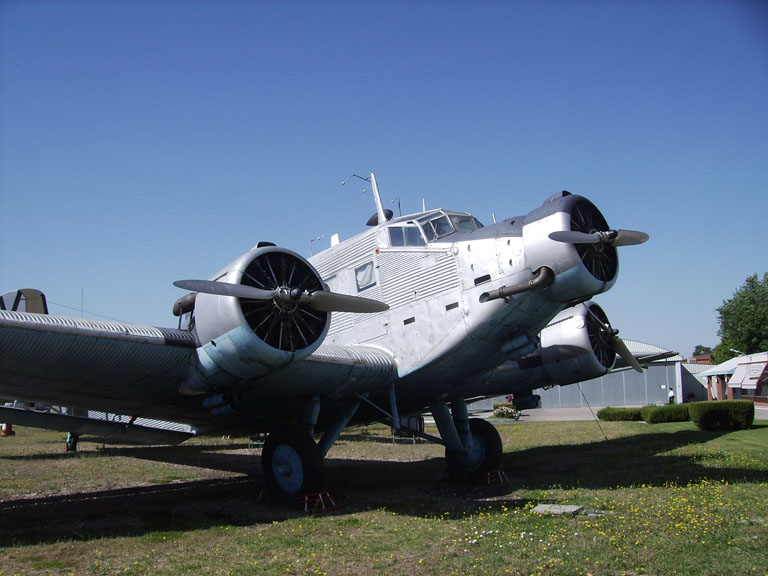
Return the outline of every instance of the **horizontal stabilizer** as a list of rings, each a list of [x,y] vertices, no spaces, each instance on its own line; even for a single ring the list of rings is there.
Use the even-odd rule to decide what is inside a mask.
[[[22,426],[55,430],[89,436],[96,436],[105,443],[126,444],[167,444],[176,445],[196,435],[194,433],[113,421],[51,413],[46,413],[10,407],[0,407],[0,422]]]

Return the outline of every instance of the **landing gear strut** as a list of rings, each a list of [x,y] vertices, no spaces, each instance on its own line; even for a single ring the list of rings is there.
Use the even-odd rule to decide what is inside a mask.
[[[499,468],[503,450],[501,439],[494,426],[485,420],[468,417],[467,406],[463,401],[451,402],[451,412],[445,403],[436,403],[431,406],[431,410],[446,449],[447,470],[450,477],[457,481],[471,481],[483,474]]]

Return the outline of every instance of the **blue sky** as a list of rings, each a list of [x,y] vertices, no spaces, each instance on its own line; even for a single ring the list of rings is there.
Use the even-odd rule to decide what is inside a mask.
[[[652,238],[646,245],[623,249],[619,281],[611,292],[597,298],[623,336],[690,353],[696,344],[717,345],[716,308],[752,274],[768,271],[768,3],[736,1],[638,2],[180,2],[5,1],[0,9],[0,293],[23,286],[44,289],[55,314],[79,316],[82,296],[86,316],[172,327],[171,305],[183,293],[171,285],[176,278],[207,277],[260,240],[270,240],[307,256],[309,239],[338,232],[344,239],[360,231],[374,207],[361,182],[340,185],[350,174],[375,171],[385,203],[399,196],[405,213],[427,206],[469,211],[483,221],[526,213],[563,188],[593,199],[613,227],[645,230]]]

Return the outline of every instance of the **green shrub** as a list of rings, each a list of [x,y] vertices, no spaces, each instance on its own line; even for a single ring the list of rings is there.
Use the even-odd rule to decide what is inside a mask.
[[[671,405],[651,406],[642,407],[641,414],[642,420],[650,424],[669,422],[682,422],[690,419],[687,404],[669,404]]]
[[[751,428],[754,420],[754,403],[749,400],[726,400],[722,401],[714,401],[698,402],[689,404],[689,412],[694,423],[702,430],[738,430]]]
[[[609,421],[641,421],[641,408],[637,407],[612,407],[608,406],[603,408],[597,412],[598,419]]]

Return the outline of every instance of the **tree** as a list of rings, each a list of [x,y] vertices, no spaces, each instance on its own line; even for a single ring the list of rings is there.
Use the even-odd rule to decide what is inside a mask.
[[[724,300],[722,305],[717,309],[720,326],[718,334],[721,338],[721,343],[713,350],[713,361],[720,363],[736,355],[731,349],[735,349],[742,353],[749,354],[768,350],[768,272],[759,280],[757,274],[748,277],[745,282],[734,294],[730,299]]]
[[[712,352],[712,348],[710,347],[699,344],[694,349],[692,356],[698,356],[708,354]]]

